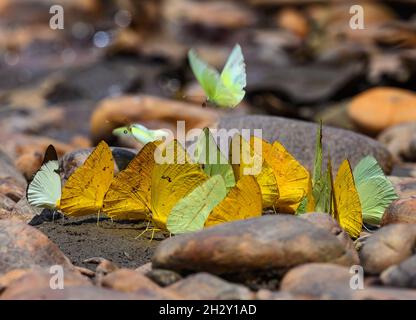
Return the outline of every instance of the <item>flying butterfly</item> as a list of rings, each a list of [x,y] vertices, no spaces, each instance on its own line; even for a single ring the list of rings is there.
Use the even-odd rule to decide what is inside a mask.
[[[199,83],[203,89],[207,97],[207,102],[212,103],[221,108],[233,108],[239,104],[243,99],[245,95],[246,77],[245,65],[241,47],[237,44],[233,49],[227,61],[221,74],[216,70],[201,59],[197,55],[193,49],[189,50],[188,56],[189,62],[192,70]]]

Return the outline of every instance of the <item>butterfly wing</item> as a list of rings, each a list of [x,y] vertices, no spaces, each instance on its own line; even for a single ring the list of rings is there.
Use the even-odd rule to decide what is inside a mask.
[[[307,170],[288,152],[284,146],[277,141],[276,141],[271,145],[266,142],[265,141],[263,146],[265,161],[272,167],[279,189],[280,196],[275,205],[279,210],[281,212],[294,213],[304,197],[308,193],[310,176]]]
[[[42,208],[55,209],[59,202],[61,195],[61,179],[59,173],[59,164],[57,154],[55,148],[51,145],[49,145],[45,153],[44,159],[42,164],[38,171],[35,174],[32,180],[28,185],[26,192],[27,199],[30,205]]]
[[[206,181],[208,177],[202,170],[199,164],[192,163],[188,154],[176,140],[170,142],[161,144],[156,150],[156,163],[152,173],[151,188],[151,208],[152,214],[151,218],[155,225],[163,229],[166,229],[167,218],[171,211],[178,201],[184,197],[199,185]]]
[[[209,129],[205,127],[198,139],[195,151],[194,156],[198,163],[202,164],[204,172],[209,176],[212,177],[216,175],[220,175],[224,180],[227,191],[235,185],[235,180],[234,173],[232,167],[228,162],[228,159],[223,155]]]
[[[188,59],[192,70],[199,83],[205,92],[209,100],[213,100],[216,93],[216,89],[217,85],[220,81],[220,76],[218,72],[214,68],[210,66],[198,57],[198,56],[192,48],[188,54]]]
[[[60,203],[60,210],[65,214],[71,216],[79,216],[96,213],[100,211],[102,207],[105,194],[108,190],[113,179],[114,165],[112,154],[110,148],[103,140],[93,151],[83,164],[71,175],[64,186]]]
[[[103,212],[112,219],[121,220],[138,220],[145,219],[150,212],[151,178],[152,171],[155,164],[154,157],[154,152],[157,146],[151,142],[146,144],[124,170],[118,173],[113,180],[109,189],[104,199],[103,208]]]
[[[355,184],[353,175],[350,164],[348,160],[344,160],[339,169],[337,175],[333,184],[334,188],[333,192],[334,198],[334,203],[336,210],[336,217],[342,228],[347,231],[352,238],[356,238],[359,236],[362,229],[362,213],[360,199]]]
[[[262,196],[259,184],[253,176],[245,175],[237,183],[235,187],[233,187],[223,201],[213,209],[206,222],[205,226],[212,226],[221,223],[254,217],[261,216],[262,212]]]
[[[260,187],[263,201],[263,208],[271,208],[276,202],[279,197],[279,190],[275,176],[272,169],[263,158],[262,151],[263,149],[261,144],[251,144],[238,134],[233,136],[230,149],[231,155],[230,154],[233,169],[237,181],[246,175],[254,175],[255,178]],[[238,159],[234,158],[237,153]]]
[[[376,225],[380,224],[383,215],[385,210],[390,204],[390,203],[398,198],[393,185],[389,179],[385,176],[383,171],[373,156],[367,156],[358,163],[354,169],[353,173],[363,212],[363,221],[370,224]]]
[[[202,229],[211,211],[226,197],[227,193],[224,180],[220,175],[215,175],[207,180],[196,188],[183,198],[179,200],[173,208],[167,219],[167,228],[171,233],[176,234],[197,231]]]

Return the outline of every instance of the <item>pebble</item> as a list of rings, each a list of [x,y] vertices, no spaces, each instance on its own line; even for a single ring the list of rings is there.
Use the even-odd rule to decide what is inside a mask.
[[[378,133],[392,126],[411,121],[416,121],[416,110],[414,107],[416,103],[416,94],[411,91],[397,88],[387,87],[376,87],[368,90],[354,97],[348,109],[349,115],[356,125],[360,127],[364,131],[371,133]]]
[[[361,264],[364,269],[366,274],[375,275],[379,274],[389,267],[400,263],[412,255],[415,250],[416,238],[416,225],[410,224],[394,224],[383,227],[370,236],[368,238],[359,252]]]
[[[247,288],[241,285],[231,283],[208,273],[201,272],[189,276],[166,288],[170,291],[178,295],[182,298],[180,299],[199,300],[250,300],[254,298],[254,294]]]
[[[292,269],[283,277],[280,288],[281,290],[290,292],[292,294],[305,296],[314,299],[349,299],[351,294],[350,281],[352,274],[349,273],[349,268],[337,265],[325,263],[311,263],[299,266]]]
[[[176,236],[162,241],[154,253],[152,260],[153,268],[169,269],[180,273],[186,271],[204,271],[216,274],[237,274],[241,276],[255,272],[278,272],[300,264],[311,262],[332,262],[344,265],[354,264],[355,260],[351,254],[335,236],[322,228],[317,227],[308,221],[289,215],[268,215],[262,217],[238,221],[224,224],[193,233]]]
[[[146,276],[161,286],[164,287],[168,286],[182,279],[182,276],[174,271],[161,269],[153,269],[146,273]]]
[[[398,159],[402,159],[408,161],[416,161],[416,121],[411,122],[395,125],[383,130],[377,138],[377,140],[384,144],[391,153],[394,156]]]
[[[416,194],[414,197],[402,199],[397,200],[391,203],[386,209],[384,214],[382,218],[381,225],[383,226],[395,223],[403,223],[416,224]]]
[[[381,280],[385,286],[390,286],[395,287],[416,288],[416,255],[414,255],[409,258],[401,262],[400,264],[392,266],[385,270],[380,276]]]
[[[22,222],[17,222],[13,220],[6,219],[0,221],[0,249],[0,275],[17,268],[24,269],[39,266],[48,268],[53,265],[60,265],[65,269],[73,270],[73,266],[67,257],[61,251],[58,246],[51,242],[46,235],[32,227]]]

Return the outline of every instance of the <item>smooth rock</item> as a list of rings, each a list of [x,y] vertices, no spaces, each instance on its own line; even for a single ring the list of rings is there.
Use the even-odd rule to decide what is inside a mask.
[[[314,224],[315,226],[320,227],[330,232],[338,238],[340,242],[344,245],[347,250],[349,250],[354,260],[354,264],[359,264],[359,256],[357,251],[355,248],[354,243],[349,236],[347,232],[344,231],[336,220],[332,218],[329,214],[325,213],[308,213],[300,215],[300,217],[305,219],[310,222]]]
[[[6,177],[8,178],[0,178],[0,194],[2,194],[6,196],[15,202],[17,202],[22,198],[24,197],[25,193],[26,190],[24,185],[15,179],[11,177]]]
[[[403,261],[399,264],[390,267],[383,272],[380,277],[382,282],[387,286],[397,287],[416,288],[416,255],[414,255],[409,258]]]
[[[53,265],[60,265],[65,269],[73,270],[73,266],[69,260],[60,250],[57,245],[51,242],[46,235],[32,227],[24,223],[10,220],[0,220],[0,248],[0,274],[4,273],[17,268],[24,269],[30,268],[38,266],[48,268]]]
[[[416,195],[416,178],[410,177],[406,177],[388,176],[389,180],[392,182],[396,192],[400,199],[403,199],[410,198]]]
[[[357,300],[416,300],[416,290],[400,289],[389,287],[379,287],[373,286],[375,287],[369,287],[362,290],[356,290],[353,292],[352,299]]]
[[[147,263],[146,263],[140,266],[135,269],[136,272],[139,272],[143,274],[146,274],[152,270],[152,264],[153,263],[149,262]]]
[[[400,159],[400,158],[407,161],[416,161],[416,121],[413,122],[405,123],[396,125],[388,128],[381,132],[377,139],[379,141],[386,146],[386,148],[390,151],[392,155]]]
[[[11,199],[5,195],[0,193],[0,209],[4,209],[6,211],[12,211],[16,203]]]
[[[81,149],[65,154],[61,160],[61,167],[63,171],[63,179],[67,180],[72,173],[80,166],[82,165],[94,149],[92,147],[87,149]],[[124,148],[111,147],[113,157],[115,164],[115,169],[114,174],[124,169],[135,156],[137,152],[136,150]]]
[[[186,130],[210,126],[218,120],[218,111],[206,108],[205,109],[198,105],[146,95],[140,95],[138,96],[124,96],[102,100],[95,109],[90,122],[91,134],[93,142],[96,143],[103,139],[110,141],[115,138],[112,134],[113,129],[123,126],[130,123],[140,123],[152,129],[166,128],[176,132],[177,124],[178,119],[186,122]]]
[[[314,163],[315,145],[317,126],[318,125],[301,121],[269,116],[242,116],[244,117],[223,118],[219,121],[218,128],[223,128],[228,130],[237,129],[250,129],[252,135],[254,129],[262,129],[262,137],[269,142],[279,140],[288,150],[297,159],[307,168],[311,171]],[[329,146],[334,170],[335,172],[344,159],[349,159],[353,167],[364,157],[368,155],[374,156],[387,174],[392,170],[392,157],[385,147],[375,140],[353,132],[341,129],[333,128],[324,126],[323,131],[323,154],[327,155]]]
[[[416,224],[416,195],[413,197],[404,199],[400,199],[393,202],[386,209],[384,214],[382,218],[381,225],[383,226],[395,223],[407,223]]]
[[[294,300],[307,299],[307,297],[293,295],[292,293],[285,291],[273,291],[265,289],[261,289],[257,291],[256,296],[256,300]]]
[[[405,122],[416,121],[416,110],[414,107],[416,103],[416,94],[411,91],[392,87],[377,87],[366,91],[356,96],[352,101],[348,109],[349,115],[355,124],[367,132],[374,133],[378,133],[385,129],[395,125],[400,124]]]
[[[44,218],[40,216],[44,210],[44,209],[34,207],[29,204],[27,200],[26,196],[24,196],[16,203],[11,213],[13,219],[14,219],[28,223],[31,225],[35,225],[39,218]],[[59,217],[59,213],[56,213],[56,216]]]
[[[9,272],[2,276],[2,280],[5,285],[5,291],[0,297],[2,299],[10,299],[11,296],[14,299],[19,299],[19,297],[24,296],[29,292],[33,290],[46,289],[53,291],[51,287],[51,283],[57,284],[55,282],[51,282],[51,277],[57,273],[55,272],[50,274],[49,269],[34,268],[36,269],[28,270],[16,269]],[[75,286],[92,286],[92,282],[87,278],[75,271],[71,271],[65,270],[63,273],[63,282],[64,288]]]
[[[180,299],[201,300],[249,300],[254,298],[254,294],[247,288],[241,285],[231,283],[208,273],[198,273],[189,276],[166,288],[170,291],[182,297]]]
[[[26,184],[26,180],[20,172],[14,167],[13,162],[6,153],[1,150],[1,147],[0,149],[0,181],[5,180],[3,179],[8,179],[25,188]]]
[[[182,276],[175,272],[170,270],[158,269],[153,269],[146,273],[146,276],[162,287],[165,287],[170,285],[182,279]]]
[[[367,274],[379,274],[390,266],[398,264],[412,255],[416,247],[416,225],[410,224],[393,224],[382,228],[377,231],[366,240],[359,253],[361,264]]]
[[[19,292],[16,296],[13,292],[8,293],[8,289],[0,298],[0,300],[151,300],[158,300],[163,298],[154,293],[150,293],[147,295],[129,293],[125,293],[113,290],[92,286],[70,286],[61,290],[54,290],[47,287],[36,288]]]
[[[351,294],[350,281],[352,275],[347,267],[332,264],[322,263],[312,263],[310,264],[306,264],[293,268],[283,277],[280,289],[296,295],[301,295],[316,299],[349,299]]]
[[[136,271],[129,269],[119,269],[107,275],[103,278],[101,283],[103,287],[111,289],[128,293],[135,293],[145,295],[157,295],[166,299],[173,299],[178,298],[164,290],[154,282],[144,275]]]
[[[322,228],[318,228],[311,223],[297,217],[289,215],[268,215],[262,217],[227,223],[197,232],[180,235],[164,240],[156,250],[152,259],[153,268],[159,268],[173,270],[178,272],[195,271],[204,271],[216,274],[237,274],[241,276],[255,272],[279,272],[300,264],[311,262],[332,262],[345,265],[354,264],[355,260],[337,237]]]

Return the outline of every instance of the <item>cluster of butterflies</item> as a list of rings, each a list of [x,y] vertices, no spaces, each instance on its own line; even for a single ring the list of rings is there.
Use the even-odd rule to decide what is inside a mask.
[[[353,171],[347,159],[342,163],[334,180],[332,176],[331,160],[328,155],[328,166],[326,172],[322,174],[322,128],[318,127],[315,165],[313,176],[277,141],[271,144],[253,135],[247,140],[237,134],[231,139],[228,158],[222,153],[209,129],[205,127],[197,141],[192,156],[176,140],[166,141],[156,140],[147,142],[126,168],[114,176],[114,164],[110,148],[103,140],[93,151],[82,166],[76,169],[62,188],[58,161],[55,149],[51,146],[46,150],[44,162],[28,186],[27,197],[30,205],[58,210],[68,216],[81,216],[100,212],[115,220],[148,220],[157,228],[175,234],[190,232],[221,223],[260,216],[269,208],[280,213],[300,214],[310,212],[326,212],[332,215],[353,238],[359,237],[364,222],[375,225],[379,223],[386,207],[397,197],[393,187],[373,157],[367,157],[361,160]],[[174,161],[167,163],[156,163],[155,152],[165,153],[173,149]],[[254,166],[255,162],[260,163],[259,171],[252,175],[245,174],[245,170]],[[240,160],[237,165],[232,160],[236,154]],[[143,129],[150,137],[155,131]],[[261,145],[260,154],[255,147],[256,143]]]

